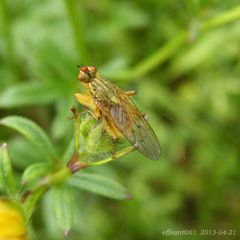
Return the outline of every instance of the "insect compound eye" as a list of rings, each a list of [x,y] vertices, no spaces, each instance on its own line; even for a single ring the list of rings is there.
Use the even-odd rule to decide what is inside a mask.
[[[79,80],[85,83],[89,83],[91,80],[91,79],[88,74],[87,74],[82,71],[81,70],[78,76],[78,80]]]
[[[91,80],[90,72],[88,67],[86,66],[82,66],[80,69],[80,71],[78,75],[78,80],[79,80],[85,83],[89,83]]]
[[[89,72],[88,71],[88,67],[86,66],[82,66],[80,70],[81,71],[85,73]]]

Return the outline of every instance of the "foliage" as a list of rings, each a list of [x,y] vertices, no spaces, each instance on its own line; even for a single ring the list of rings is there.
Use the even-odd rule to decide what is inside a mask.
[[[0,172],[0,194],[22,201],[22,197],[27,197],[22,206],[30,222],[32,239],[41,239],[47,236],[52,239],[59,239],[71,229],[68,239],[159,239],[165,229],[235,229],[240,225],[239,158],[240,154],[239,143],[240,134],[239,121],[240,88],[239,73],[240,4],[237,0],[222,1],[218,0],[160,1],[155,0],[125,1],[110,0],[76,1],[72,0],[58,1],[17,1],[3,0],[0,4],[0,114],[1,121],[0,132],[1,153]],[[74,154],[73,120],[68,120],[71,106],[75,105],[73,95],[80,87],[76,79],[78,72],[77,64],[94,65],[105,77],[127,90],[133,89],[138,91],[134,101],[149,117],[149,121],[160,140],[162,151],[161,161],[151,162],[137,152],[127,153],[124,143],[119,145],[118,156],[126,155],[111,164],[102,165],[112,160],[108,135],[100,145],[93,143],[102,127],[92,128],[95,123],[87,114],[80,121],[79,154],[86,164],[95,167],[82,169],[72,177],[65,165]],[[131,192],[132,200],[122,201],[109,200],[87,192],[85,190],[117,199],[128,199]],[[30,188],[32,192],[31,196],[24,195]],[[85,134],[84,129],[91,129],[90,134]],[[128,190],[117,183],[121,182]]]

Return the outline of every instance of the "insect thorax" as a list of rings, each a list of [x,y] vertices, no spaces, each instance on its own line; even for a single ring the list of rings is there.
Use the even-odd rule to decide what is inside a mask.
[[[96,100],[103,101],[107,101],[111,99],[115,95],[114,92],[114,86],[110,85],[109,83],[104,80],[100,78],[94,78],[89,84],[90,91],[95,101]]]

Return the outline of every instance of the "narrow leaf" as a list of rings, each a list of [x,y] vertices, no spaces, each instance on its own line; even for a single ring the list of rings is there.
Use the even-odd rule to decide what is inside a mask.
[[[49,236],[47,237],[50,239],[63,239],[62,237],[62,233],[57,225],[56,220],[55,213],[53,208],[54,202],[53,195],[53,191],[51,190],[45,193],[41,200],[42,217],[44,222],[44,225]]]
[[[18,116],[10,116],[5,118],[1,119],[0,123],[6,126],[14,129],[18,131],[39,148],[39,149],[48,160],[56,158],[56,154],[52,143],[45,132],[36,124],[32,121],[26,118]]]
[[[1,93],[0,100],[0,107],[3,108],[8,108],[22,106],[27,105],[40,104],[47,103],[51,102],[59,96],[59,93],[52,87],[46,84],[37,82],[29,82],[27,83],[23,83],[13,86],[12,86]]]
[[[131,196],[128,192],[123,186],[116,182],[100,175],[87,173],[77,173],[71,177],[68,182],[69,185],[89,191],[98,194],[108,197],[116,199],[127,199],[131,198]]]
[[[53,204],[55,212],[57,222],[62,229],[64,230],[64,234],[67,235],[72,226],[73,216],[73,207],[72,209],[73,203],[73,198],[71,190],[72,189],[64,185],[59,185],[53,189],[53,196],[54,204]]]
[[[28,195],[27,194],[26,199],[23,204],[23,207],[27,221],[29,221],[32,215],[36,205],[39,200],[46,191],[47,190],[47,186],[43,186],[36,189]]]
[[[16,192],[16,187],[13,175],[11,163],[8,150],[7,145],[5,142],[1,147],[0,152],[0,173],[2,185],[4,188],[4,189],[9,196],[14,196]]]
[[[24,172],[22,176],[22,181],[21,179],[22,184],[24,184],[28,182],[31,182],[39,178],[40,177],[45,175],[50,170],[51,166],[50,164],[44,162],[42,163],[37,163],[33,164],[27,168]]]

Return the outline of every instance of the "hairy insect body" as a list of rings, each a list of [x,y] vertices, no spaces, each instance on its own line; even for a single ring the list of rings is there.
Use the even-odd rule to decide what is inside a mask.
[[[107,132],[115,139],[117,139],[124,136],[137,150],[149,158],[155,160],[159,159],[160,155],[160,147],[158,139],[142,113],[140,112],[132,101],[130,97],[135,95],[135,91],[131,91],[125,92],[115,85],[101,78],[97,72],[96,68],[83,66],[80,70],[78,78],[83,84],[85,90],[84,94],[80,93],[74,94],[79,102],[91,109],[92,113],[96,119],[101,119]]]
[[[112,136],[114,140],[115,140],[122,137],[123,136],[122,134],[115,125],[111,123],[107,116],[104,115],[98,106],[97,107],[96,101],[100,101],[104,99],[104,101],[108,101],[108,99],[109,99],[114,102],[115,101],[116,102],[117,100],[114,95],[113,95],[109,92],[102,86],[102,88],[98,90],[99,89],[95,86],[95,82],[87,84],[83,84],[86,92],[85,94],[76,93],[75,95],[78,101],[87,107],[91,109],[93,116],[97,119],[102,119],[104,124],[105,129],[108,133],[108,134]],[[98,82],[97,78],[95,81]]]

